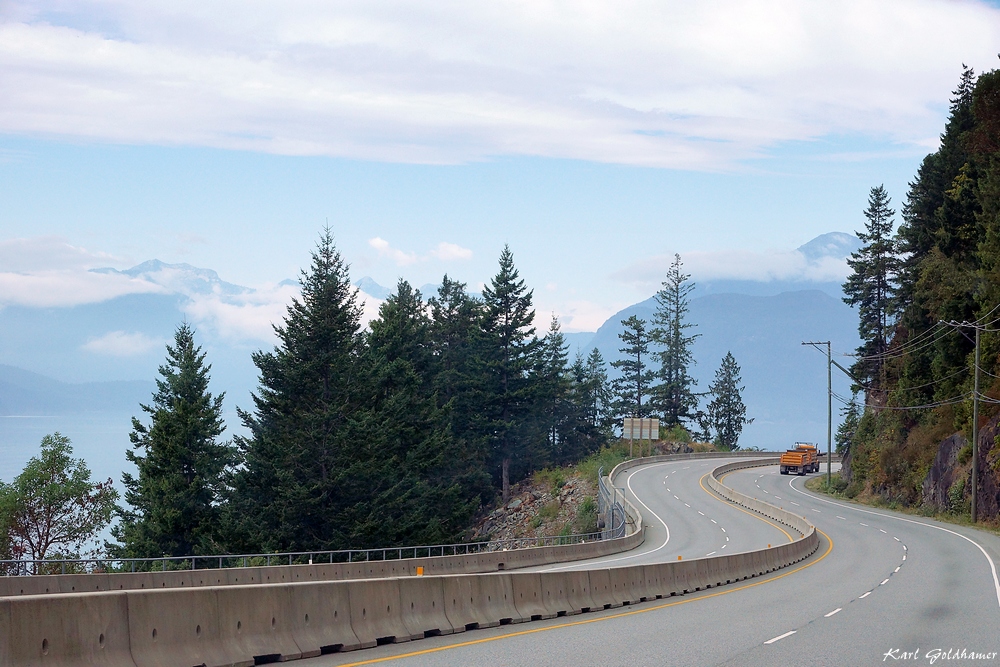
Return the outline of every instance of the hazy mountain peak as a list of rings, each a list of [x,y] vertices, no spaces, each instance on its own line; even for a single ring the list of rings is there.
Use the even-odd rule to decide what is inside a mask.
[[[382,286],[376,282],[370,276],[366,276],[352,283],[359,289],[366,294],[380,300],[385,300],[392,294],[392,290]]]
[[[799,247],[797,251],[810,261],[815,261],[826,258],[832,258],[841,259],[846,258],[861,248],[862,242],[853,234],[838,232],[832,232],[820,235]]]
[[[251,289],[223,281],[215,270],[196,267],[186,263],[169,264],[156,259],[152,259],[122,271],[109,268],[95,269],[94,272],[103,273],[115,273],[141,279],[187,296],[208,294],[237,295],[251,293]]]

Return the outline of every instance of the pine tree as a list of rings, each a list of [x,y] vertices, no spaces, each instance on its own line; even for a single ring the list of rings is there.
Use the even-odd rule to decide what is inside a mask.
[[[235,478],[233,498],[228,508],[240,550],[320,550],[363,546],[359,537],[369,534],[363,527],[372,517],[371,485],[383,471],[385,461],[371,434],[377,426],[368,407],[372,398],[370,375],[362,363],[363,341],[360,330],[361,309],[347,267],[336,248],[330,230],[326,228],[312,254],[311,270],[301,272],[301,298],[289,305],[283,324],[274,328],[279,344],[273,351],[255,352],[252,358],[259,371],[259,388],[253,396],[254,412],[238,410],[249,436],[236,439],[246,461]]]
[[[571,461],[573,457],[569,434],[575,425],[576,413],[575,407],[572,403],[573,393],[572,375],[568,366],[568,346],[562,333],[558,319],[553,314],[549,330],[541,343],[540,368],[538,369],[540,400],[543,406],[539,417],[546,427],[546,438],[549,452],[556,463],[561,464]]]
[[[121,510],[119,524],[112,533],[121,542],[115,549],[123,557],[179,556],[218,553],[222,550],[220,503],[223,497],[225,472],[236,462],[236,450],[230,443],[218,441],[225,428],[222,418],[223,394],[214,396],[208,391],[211,366],[205,363],[205,353],[195,346],[193,329],[185,322],[175,330],[173,346],[168,345],[166,363],[159,368],[160,378],[151,404],[140,407],[151,419],[149,427],[136,418],[132,419],[133,430],[130,436],[133,449],[126,452],[126,458],[137,467],[138,475],[124,473],[125,498],[131,509]]]
[[[835,451],[839,454],[846,455],[850,449],[852,441],[860,423],[861,415],[861,410],[857,400],[857,394],[854,394],[850,403],[842,407],[841,412],[842,421],[837,430],[834,441],[835,447]]]
[[[657,375],[658,382],[653,391],[653,400],[664,421],[664,425],[670,427],[695,419],[698,399],[693,390],[697,383],[688,371],[694,363],[692,347],[699,334],[687,334],[695,325],[686,321],[690,303],[690,295],[696,285],[689,282],[690,275],[683,273],[680,255],[676,254],[660,290],[654,295],[657,305],[650,334],[653,342],[659,349],[656,356],[660,363]]]
[[[708,390],[712,399],[708,407],[709,420],[715,432],[715,442],[726,450],[738,450],[738,441],[744,426],[750,424],[754,420],[746,418],[746,408],[742,400],[742,393],[746,388],[741,386],[740,369],[732,353],[728,351],[715,375],[715,379]]]
[[[858,349],[859,359],[852,368],[855,377],[868,383],[880,382],[882,373],[883,357],[888,348],[893,323],[892,314],[895,310],[895,286],[900,267],[900,261],[892,235],[894,211],[889,206],[890,201],[883,185],[871,189],[868,208],[863,212],[867,220],[865,231],[856,233],[864,245],[847,260],[852,272],[844,284],[844,302],[852,306],[857,306],[859,311],[859,333],[863,343]]]
[[[381,305],[378,317],[370,323],[366,352],[373,377],[374,399],[371,405],[375,427],[371,435],[382,458],[387,460],[371,492],[375,501],[371,507],[375,512],[365,524],[373,532],[362,539],[367,543],[402,544],[431,544],[457,541],[488,493],[490,483],[473,451],[469,451],[456,441],[449,427],[449,405],[439,406],[434,384],[438,363],[430,338],[431,320],[419,292],[401,279],[395,293]]]
[[[515,475],[525,474],[533,468],[539,455],[530,431],[529,417],[534,407],[538,387],[533,373],[540,347],[533,325],[535,313],[532,307],[533,292],[527,289],[514,265],[513,253],[506,245],[501,254],[499,272],[484,290],[486,344],[480,351],[483,364],[485,402],[490,418],[489,438],[494,469],[499,471],[503,501],[509,500],[512,462]]]
[[[607,370],[607,365],[599,350],[595,346],[586,358],[583,377],[584,394],[587,406],[587,413],[589,421],[602,432],[610,436],[614,423],[614,397]]]
[[[649,400],[650,389],[655,378],[654,372],[648,368],[648,356],[650,340],[645,321],[634,315],[621,322],[624,330],[618,335],[624,345],[619,351],[624,355],[623,359],[612,362],[612,366],[620,372],[620,376],[613,381],[612,385],[616,399],[615,408],[616,416],[621,417],[629,416],[643,418],[649,417],[652,413],[652,406]]]

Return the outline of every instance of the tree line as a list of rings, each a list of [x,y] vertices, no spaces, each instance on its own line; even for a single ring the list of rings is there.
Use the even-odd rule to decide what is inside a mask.
[[[210,365],[186,322],[176,329],[149,404],[140,405],[146,419],[133,418],[127,459],[137,471],[123,474],[124,505],[110,482],[93,483],[84,463],[71,457],[70,441],[57,433],[43,441],[42,453],[12,485],[0,485],[1,556],[12,558],[80,557],[100,551],[84,543],[116,518],[106,552],[116,558],[349,549],[458,542],[478,511],[499,496],[506,503],[513,483],[542,468],[575,462],[606,445],[625,414],[646,416],[655,408],[674,426],[703,417],[686,367],[693,362],[685,317],[690,287],[677,259],[668,276],[651,341],[666,344],[659,374],[643,370],[647,353],[642,322],[627,322],[622,337],[627,359],[611,364],[621,375],[613,380],[599,350],[572,358],[556,317],[539,336],[531,291],[520,277],[510,248],[503,248],[497,273],[479,296],[469,294],[466,285],[445,276],[436,294],[426,297],[402,279],[367,326],[362,326],[362,305],[329,229],[323,232],[300,279],[301,291],[275,329],[277,345],[251,355],[260,377],[249,408],[236,408],[246,434],[224,440],[223,395],[210,392]],[[717,419],[719,441],[732,449],[745,422],[738,368],[729,354],[712,387],[711,415],[736,415],[728,426]],[[64,510],[78,500],[57,529],[37,527],[37,514],[61,514],[44,500],[58,488]],[[638,349],[635,389],[631,353]],[[39,531],[55,538],[40,541]]]
[[[997,335],[1000,299],[1000,70],[977,75],[965,66],[952,100],[939,148],[923,160],[904,200],[898,229],[889,194],[881,185],[870,190],[864,230],[857,234],[864,244],[848,261],[852,272],[844,286],[847,303],[858,308],[861,343],[851,369],[856,391],[864,394],[863,408],[848,400],[837,444],[850,455],[846,463],[856,490],[868,484],[874,492],[910,505],[922,502],[922,484],[938,452],[939,443],[954,432],[971,433],[975,328],[981,332],[984,407],[980,417],[988,419],[997,413],[995,402],[1000,396],[1000,339]]]

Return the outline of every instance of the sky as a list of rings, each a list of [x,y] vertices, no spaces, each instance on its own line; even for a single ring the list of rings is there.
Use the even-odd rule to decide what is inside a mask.
[[[355,279],[368,275],[382,285],[438,283],[445,272],[476,290],[494,274],[502,247],[508,243],[544,322],[557,313],[566,331],[593,331],[618,309],[652,295],[674,252],[684,257],[695,279],[792,277],[807,268],[789,261],[789,252],[823,232],[861,230],[869,188],[884,183],[898,210],[922,157],[935,149],[963,63],[982,71],[1000,66],[1000,8],[997,3],[945,0],[826,1],[575,2],[257,2],[0,0],[0,303],[45,307],[88,303],[157,286],[94,268],[124,269],[152,258],[213,269],[226,281],[258,290],[240,306],[255,316],[229,318],[248,338],[269,336],[264,318],[275,318],[294,293],[278,283],[297,276],[324,225],[329,225]]]

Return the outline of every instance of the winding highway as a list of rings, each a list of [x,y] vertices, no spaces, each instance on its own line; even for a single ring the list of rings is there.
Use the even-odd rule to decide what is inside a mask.
[[[482,630],[306,660],[301,664],[318,667],[381,664],[409,667],[465,665],[515,666],[574,665],[759,665],[1000,664],[1000,581],[995,570],[1000,560],[1000,536],[894,512],[830,500],[804,490],[805,477],[779,475],[776,465],[732,472],[722,480],[727,486],[807,517],[821,532],[820,548],[807,560],[769,575],[692,594],[603,611]],[[653,563],[758,549],[799,537],[793,531],[720,499],[704,484],[704,476],[727,460],[713,459],[657,463],[627,471],[614,482],[642,512],[647,529],[645,543],[635,551],[571,564],[541,567],[537,570],[600,568]]]

